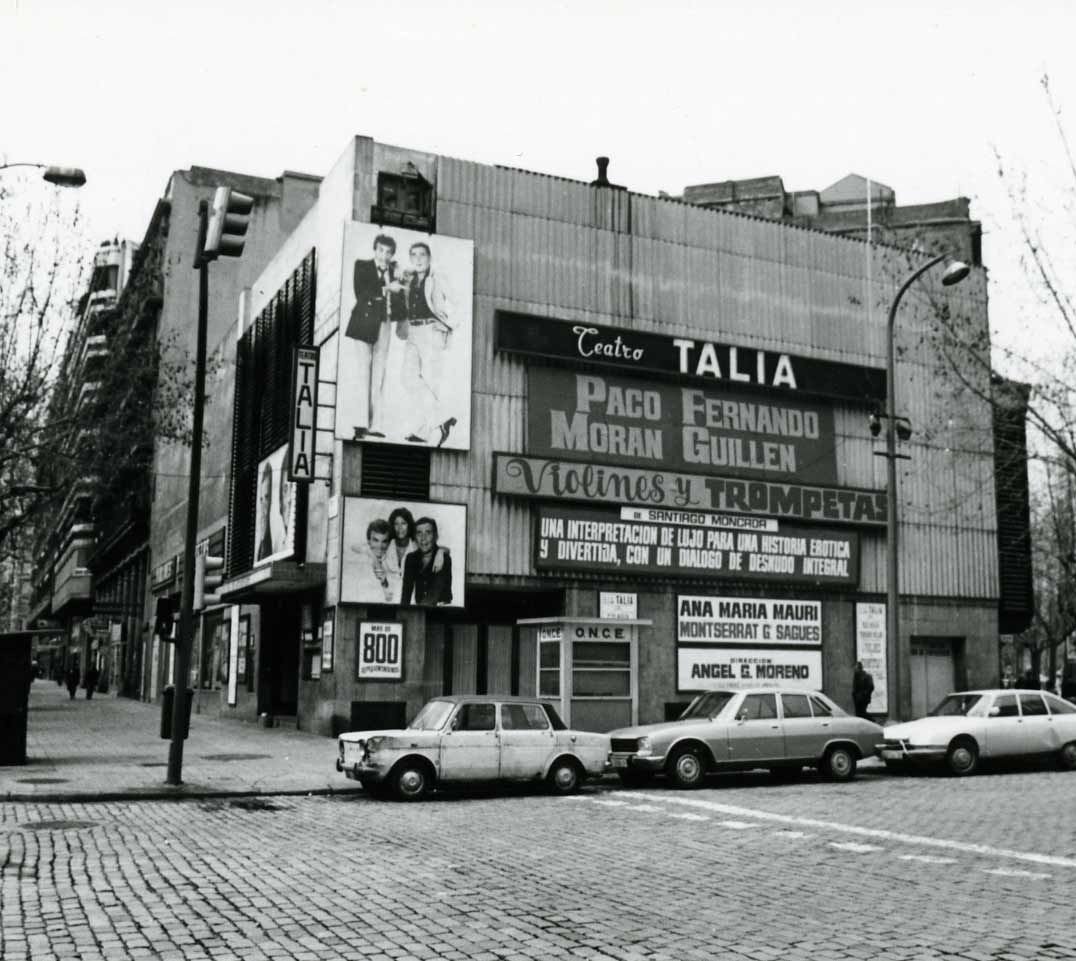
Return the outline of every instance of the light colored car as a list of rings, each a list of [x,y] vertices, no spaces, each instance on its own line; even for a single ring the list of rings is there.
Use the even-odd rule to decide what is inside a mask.
[[[953,774],[960,776],[972,774],[983,759],[1041,756],[1053,756],[1066,769],[1076,769],[1076,706],[1048,692],[1032,690],[992,689],[951,693],[926,717],[884,728],[884,739],[877,744],[877,751],[888,768],[899,770],[916,763],[944,763]]]
[[[760,688],[740,691],[713,691],[697,696],[677,721],[621,729],[611,732],[610,765],[627,786],[639,786],[661,772],[678,788],[697,788],[708,771],[767,768],[777,773],[797,773],[805,766],[814,766],[834,780],[849,780],[854,776],[859,758],[872,755],[883,728],[870,721],[849,715],[825,695],[813,691]]]
[[[443,697],[430,700],[405,729],[349,732],[339,735],[336,769],[374,793],[390,791],[403,800],[418,800],[437,785],[455,782],[500,781],[545,781],[556,793],[573,793],[585,778],[601,775],[606,769],[610,742],[608,735],[567,729],[554,708],[536,699],[477,695]]]

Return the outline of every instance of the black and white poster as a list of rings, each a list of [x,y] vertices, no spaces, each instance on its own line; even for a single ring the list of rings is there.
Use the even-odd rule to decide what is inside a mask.
[[[336,438],[463,450],[469,449],[471,404],[471,366],[474,241],[361,223],[348,223],[345,233],[336,411]]]
[[[390,605],[463,607],[466,552],[466,505],[440,504],[345,497],[345,507],[340,598],[343,603],[385,604]]]
[[[289,447],[285,445],[261,461],[258,470],[255,527],[255,566],[273,561],[291,557],[294,552],[296,507],[295,502],[296,484],[287,479],[286,455]]]

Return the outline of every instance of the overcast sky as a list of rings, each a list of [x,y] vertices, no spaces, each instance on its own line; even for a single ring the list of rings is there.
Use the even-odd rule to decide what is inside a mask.
[[[585,180],[593,178],[595,155],[611,156],[610,178],[642,193],[679,192],[689,184],[778,173],[788,189],[821,189],[853,171],[893,186],[900,204],[967,196],[985,229],[994,323],[1010,330],[1035,320],[1028,298],[1020,293],[1019,249],[993,150],[1029,178],[1032,194],[1052,217],[1072,181],[1040,80],[1048,72],[1057,104],[1076,116],[1076,2],[973,0],[879,2],[832,0],[518,2],[390,3],[260,0],[96,0],[0,0],[0,158],[80,165],[90,179],[79,195],[88,234],[96,240],[118,233],[139,240],[171,171],[196,164],[273,177],[285,169],[323,174],[355,133],[414,148]],[[20,190],[46,188],[18,180]]]

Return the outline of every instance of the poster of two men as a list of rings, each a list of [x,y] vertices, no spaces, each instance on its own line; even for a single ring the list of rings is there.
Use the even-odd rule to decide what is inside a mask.
[[[336,410],[336,436],[341,439],[463,450],[469,449],[471,406],[471,363],[474,250],[471,240],[368,224],[348,223],[345,232]]]

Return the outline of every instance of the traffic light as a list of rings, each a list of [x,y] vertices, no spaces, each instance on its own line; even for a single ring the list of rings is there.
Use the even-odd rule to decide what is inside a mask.
[[[879,436],[881,429],[881,421],[879,415],[873,412],[869,416],[868,424],[870,432],[873,437]]]
[[[195,572],[193,609],[197,611],[222,602],[220,595],[215,593],[215,589],[221,584],[223,577],[221,571],[225,560],[221,557],[205,554],[196,556],[195,563]]]
[[[906,418],[900,417],[895,420],[895,429],[898,439],[902,441],[908,441],[913,433],[910,423]]]
[[[203,255],[209,261],[219,256],[238,257],[242,255],[251,212],[254,202],[254,198],[227,187],[217,187],[215,193],[206,231]]]
[[[175,606],[173,598],[168,595],[156,598],[154,626],[154,634],[158,636],[165,641],[171,640],[172,629],[174,620]]]

